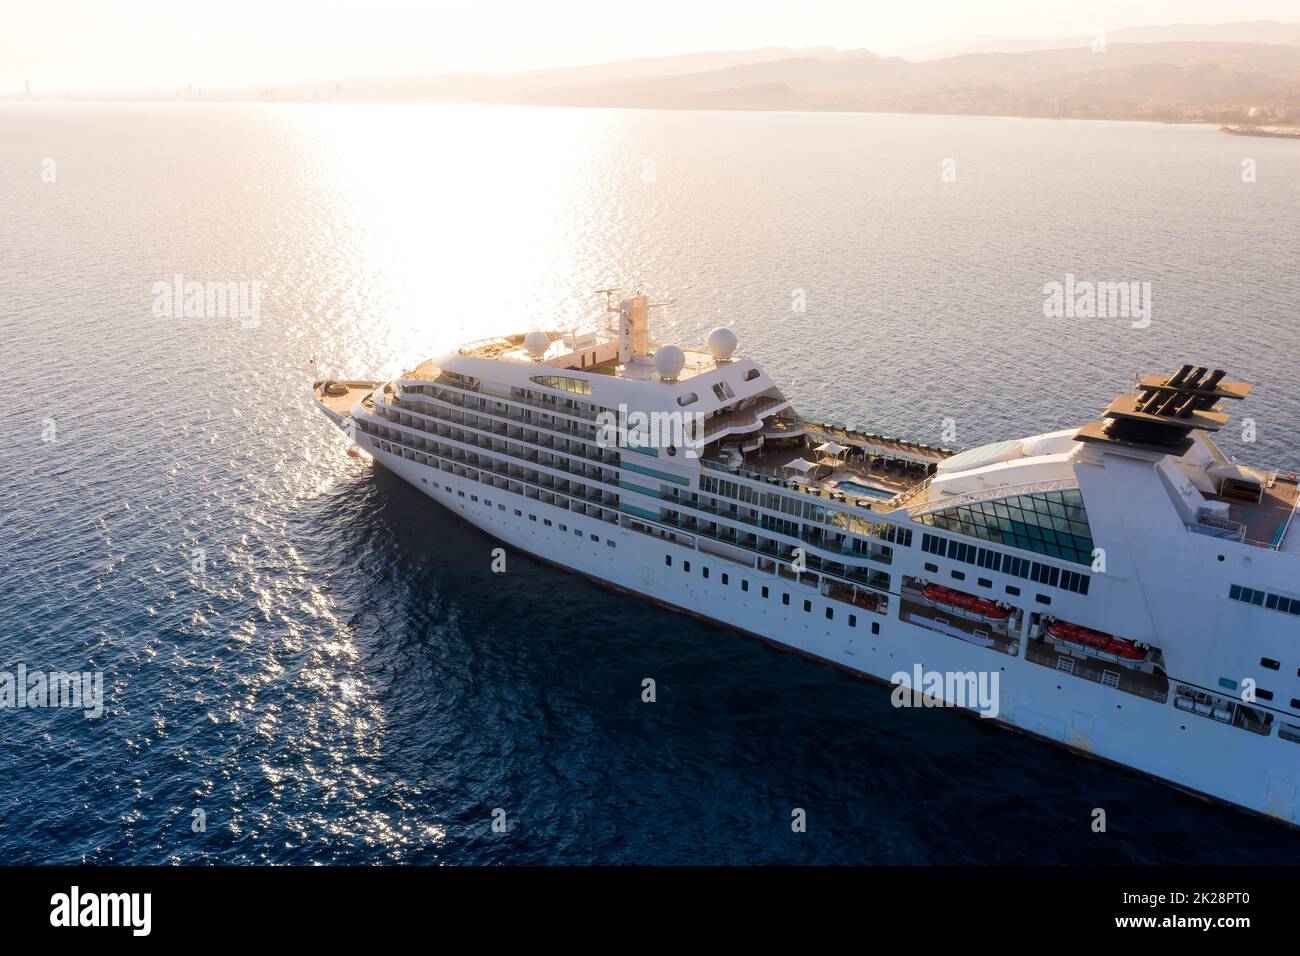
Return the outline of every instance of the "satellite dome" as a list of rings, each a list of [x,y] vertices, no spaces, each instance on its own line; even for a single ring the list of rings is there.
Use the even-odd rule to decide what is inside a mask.
[[[673,345],[667,345],[659,347],[654,354],[654,362],[656,370],[661,378],[670,380],[676,379],[684,367],[685,363],[685,354],[681,348]]]
[[[708,337],[707,343],[710,353],[716,362],[723,362],[730,361],[738,343],[737,335],[730,328],[720,327],[713,330]]]
[[[540,331],[532,331],[527,334],[524,339],[524,346],[526,351],[535,359],[539,358],[546,352],[550,345],[550,339],[546,332]]]

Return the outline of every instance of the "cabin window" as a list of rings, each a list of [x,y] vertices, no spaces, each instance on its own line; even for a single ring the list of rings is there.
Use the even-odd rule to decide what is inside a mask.
[[[706,566],[702,566],[702,577],[707,580],[710,576],[710,569]]]
[[[691,569],[689,561],[683,561],[683,569],[684,573],[689,573]]]
[[[938,573],[939,569],[937,565],[932,563],[925,563],[924,567],[927,572],[934,573]]]
[[[752,381],[760,376],[757,368],[753,368],[745,373],[744,380],[747,381]]]
[[[1260,665],[1268,669],[1277,670],[1280,668],[1280,663],[1275,660],[1267,658],[1261,658]]]
[[[812,605],[810,600],[805,600],[803,603],[803,608],[806,613],[810,613]]]
[[[790,605],[790,597],[789,593],[783,593],[782,600],[783,605]]]
[[[665,554],[665,565],[671,567],[672,565],[672,556]]]
[[[831,620],[833,619],[833,609],[828,606],[825,610],[826,619]]]
[[[1047,605],[1051,605],[1051,599],[1048,595],[1038,594],[1035,597],[1036,602],[1040,604]]]
[[[964,572],[954,570],[950,572],[952,578],[959,581],[965,581],[965,576]]]
[[[765,599],[769,598],[769,588],[766,586],[762,586],[761,591],[761,597]]]
[[[878,622],[872,622],[871,627],[871,633],[874,635],[878,635],[880,632],[880,626]]]
[[[851,627],[857,627],[857,619],[855,614],[849,614],[848,619],[848,625]]]
[[[729,584],[729,578],[728,574],[724,572],[721,576],[721,583],[725,586]]]
[[[1004,588],[1007,594],[1013,596],[1019,596],[1021,592],[1019,588],[1013,585],[1008,585]]]
[[[742,579],[741,584],[741,590],[746,593],[749,589],[749,583],[746,579]]]
[[[1230,589],[1229,597],[1234,600],[1296,615],[1300,615],[1300,599],[1295,599],[1233,584]]]
[[[993,582],[989,579],[980,577],[977,581],[978,585],[982,587],[989,588],[993,587]]]

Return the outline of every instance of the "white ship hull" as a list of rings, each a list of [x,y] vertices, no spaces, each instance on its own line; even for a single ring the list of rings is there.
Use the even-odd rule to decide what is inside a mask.
[[[377,461],[457,515],[514,548],[599,581],[885,683],[920,664],[931,671],[999,673],[1000,697],[993,721],[1093,757],[1121,765],[1192,792],[1296,825],[1299,821],[1289,784],[1275,779],[1280,747],[1298,747],[1271,736],[1261,736],[1180,710],[1169,701],[1159,702],[1119,691],[986,646],[899,619],[898,580],[921,569],[897,568],[888,613],[878,615],[822,596],[813,588],[634,530],[576,515],[567,510],[483,484],[380,450],[364,435],[359,439]],[[793,596],[788,607],[775,598],[786,591]],[[846,626],[850,611],[859,618],[856,628]],[[765,584],[773,594],[766,600],[759,595]],[[834,620],[825,619],[826,606],[833,606]],[[749,580],[749,591],[741,591],[740,579]],[[804,600],[813,602],[811,613],[803,610]],[[731,583],[721,585],[724,571]]]

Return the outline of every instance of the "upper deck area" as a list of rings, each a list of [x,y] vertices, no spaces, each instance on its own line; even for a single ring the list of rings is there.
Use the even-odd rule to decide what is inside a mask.
[[[1105,454],[1153,461],[1167,480],[1192,486],[1181,489],[1180,501],[1197,503],[1196,513],[1184,521],[1189,531],[1273,550],[1300,551],[1300,545],[1286,542],[1299,497],[1295,475],[1246,465],[1226,456],[1211,437],[1230,421],[1226,408],[1247,398],[1255,387],[1248,383],[1227,380],[1225,370],[1187,363],[1170,375],[1147,375],[1135,382],[1132,392],[1118,395],[1103,411],[1101,419],[1079,428],[1074,439]]]
[[[539,353],[529,350],[525,333],[494,337],[469,343],[458,348],[459,355],[475,358],[531,364],[557,370],[585,372],[612,376],[635,381],[650,381],[656,378],[654,364],[647,360],[620,363],[618,335],[607,331],[593,331],[582,333],[549,331],[544,333],[550,341],[545,350]],[[708,351],[686,347],[681,349],[684,360],[681,370],[673,376],[674,381],[683,381],[715,369],[718,361]],[[648,343],[648,349],[658,348],[662,343]]]
[[[1226,504],[1226,515],[1202,515],[1193,530],[1272,550],[1300,551],[1300,538],[1291,533],[1291,527],[1300,497],[1300,489],[1294,476],[1270,472],[1260,474],[1261,484],[1258,501],[1227,494],[1205,495],[1206,501]]]
[[[363,380],[319,380],[313,383],[313,397],[319,406],[335,420],[346,419],[357,402],[361,401],[383,383],[379,381]]]
[[[463,344],[457,351],[464,356],[493,360],[529,362],[535,357],[525,347],[526,333],[520,333],[490,337]],[[551,331],[546,333],[551,343],[541,358],[543,363],[555,367],[569,367],[563,360],[578,354],[584,349],[603,344],[608,340],[608,336],[595,332],[579,335]],[[580,367],[588,371],[601,370],[590,365]],[[613,364],[607,361],[600,365]]]
[[[707,467],[782,486],[809,495],[880,512],[895,510],[903,505],[927,479],[936,465],[954,451],[890,436],[853,430],[827,423],[772,420],[761,433],[773,443],[761,443],[755,434],[708,444],[700,457]],[[843,449],[835,453],[819,450],[828,445]]]

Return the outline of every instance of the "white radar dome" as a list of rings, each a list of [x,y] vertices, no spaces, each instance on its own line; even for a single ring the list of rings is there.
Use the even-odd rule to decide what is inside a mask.
[[[534,358],[539,358],[546,352],[550,345],[550,339],[546,332],[540,331],[532,331],[527,334],[524,339],[524,346],[526,351]]]
[[[674,379],[678,377],[685,365],[685,354],[681,348],[673,345],[663,345],[654,352],[654,364],[657,372],[662,379]]]
[[[730,328],[720,327],[713,330],[708,337],[707,344],[712,357],[718,362],[726,362],[732,358],[738,343],[737,335]]]

